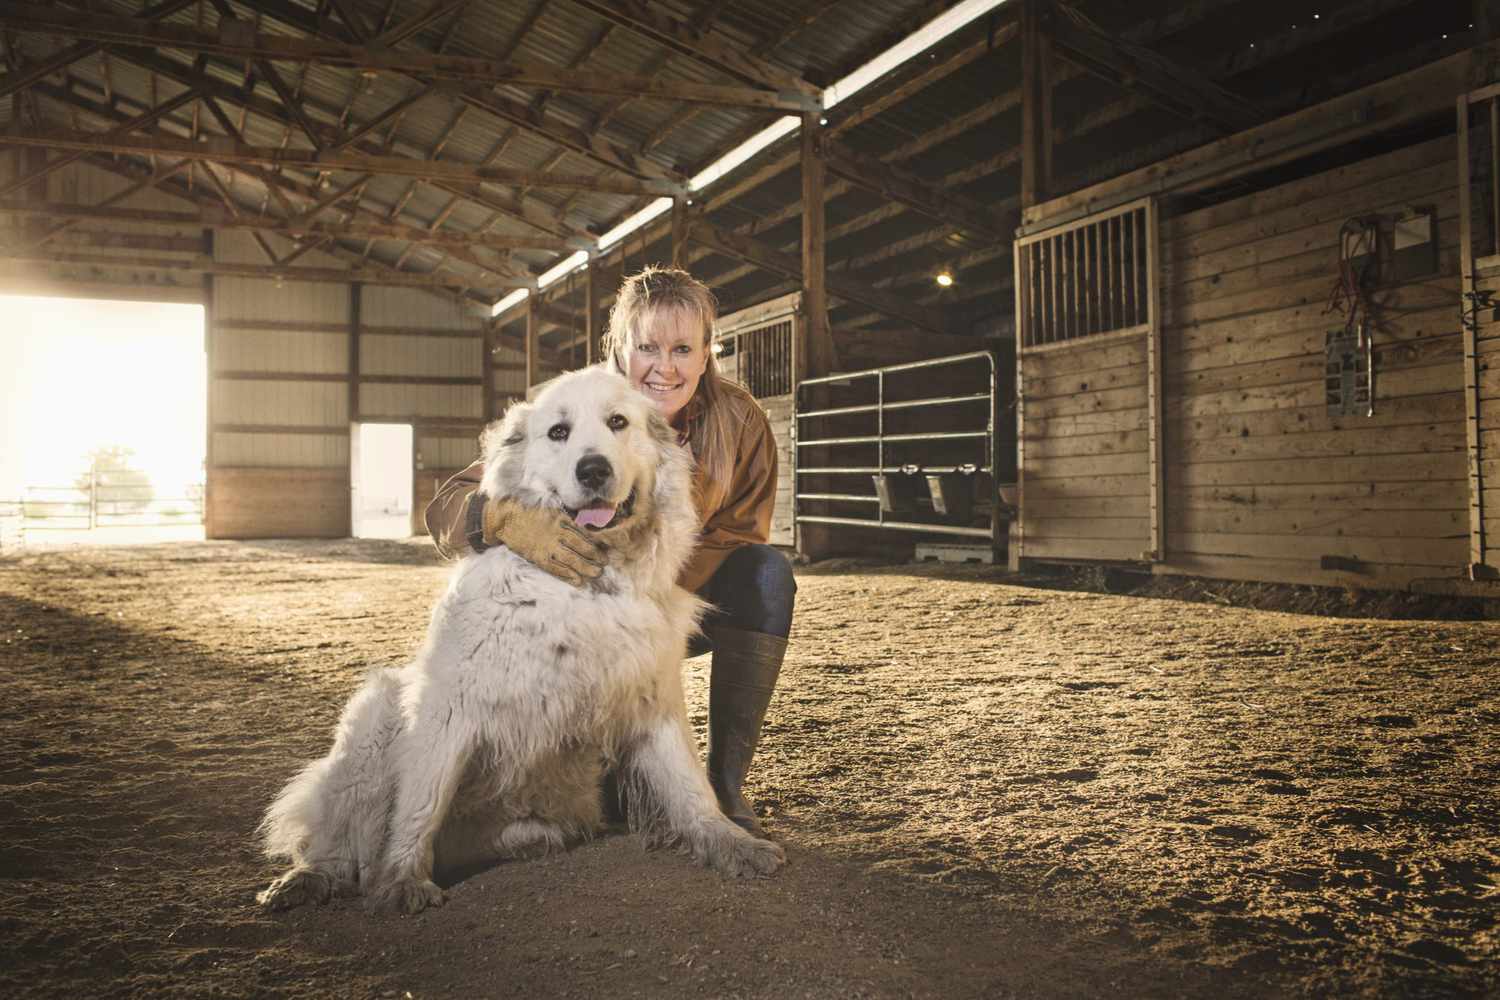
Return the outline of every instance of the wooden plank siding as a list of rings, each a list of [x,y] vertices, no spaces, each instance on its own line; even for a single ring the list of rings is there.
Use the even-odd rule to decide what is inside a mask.
[[[1456,138],[1449,135],[1199,209],[1174,212],[1165,201],[1159,235],[1166,545],[1156,571],[1261,581],[1400,588],[1430,578],[1460,578],[1468,565],[1469,521],[1459,271]],[[1023,354],[1025,558],[1081,560],[1139,559],[1148,547],[1147,362],[1145,339],[1100,339]],[[1344,321],[1327,307],[1338,274],[1340,226],[1351,217],[1377,215],[1388,219],[1415,206],[1435,213],[1438,273],[1399,284],[1378,285],[1374,293],[1374,414],[1330,415],[1325,388],[1325,335]],[[1479,332],[1480,459],[1488,524],[1500,529],[1500,318],[1486,310]],[[1499,529],[1490,531],[1487,562],[1500,566]],[[1500,293],[1500,270],[1480,282]]]
[[[1173,218],[1162,223],[1162,258],[1168,554],[1165,570],[1241,579],[1401,587],[1421,577],[1458,576],[1467,562],[1468,524],[1458,273],[1456,143],[1444,137]],[[1329,415],[1324,382],[1325,334],[1344,322],[1327,304],[1337,274],[1339,227],[1349,216],[1393,215],[1415,205],[1435,211],[1439,246],[1439,274],[1375,291],[1375,415]],[[1323,569],[1327,556],[1354,561],[1355,571]]]
[[[1127,339],[1093,339],[1022,353],[1020,371],[1025,411],[1023,438],[1025,504],[1021,548],[1026,558],[1137,560],[1150,545],[1147,419],[1147,347],[1143,335]]]
[[[794,545],[794,470],[794,424],[795,394],[758,399],[769,417],[776,443],[778,459],[778,470],[775,506],[769,540],[772,545],[789,547]]]

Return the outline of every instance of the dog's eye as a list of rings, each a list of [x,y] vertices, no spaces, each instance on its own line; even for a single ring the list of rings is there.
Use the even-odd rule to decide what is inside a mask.
[[[561,423],[553,425],[547,432],[549,438],[554,441],[562,442],[569,438],[570,428],[567,424]]]
[[[626,417],[620,414],[613,414],[607,420],[607,426],[614,431],[619,431],[624,429],[630,424]]]

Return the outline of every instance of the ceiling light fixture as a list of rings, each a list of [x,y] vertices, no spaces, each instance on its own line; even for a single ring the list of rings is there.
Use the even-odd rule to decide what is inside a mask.
[[[945,288],[952,286],[955,280],[952,271],[948,268],[944,268],[935,275],[935,280],[938,285]]]

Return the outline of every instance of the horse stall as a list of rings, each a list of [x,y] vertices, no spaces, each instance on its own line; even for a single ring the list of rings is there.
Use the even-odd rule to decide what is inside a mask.
[[[1500,95],[1493,4],[1358,0],[1333,3],[836,0],[808,4],[568,0],[99,0],[86,4],[0,3],[0,987],[7,997],[1481,997],[1500,993]],[[770,421],[778,465],[769,542],[793,567],[792,634],[744,791],[787,863],[770,877],[728,879],[613,822],[540,857],[441,869],[445,903],[405,917],[372,906],[366,881],[319,904],[274,911],[256,899],[286,865],[264,855],[259,825],[277,789],[330,748],[345,702],[370,677],[420,657],[455,568],[428,539],[423,511],[448,479],[478,459],[482,431],[556,375],[603,362],[621,282],[652,264],[690,270],[719,300],[705,346],[717,370],[749,391]],[[694,749],[708,756],[712,653],[681,666]],[[198,449],[157,473],[160,440],[132,437],[146,413]],[[154,307],[192,312],[170,358]],[[170,511],[173,539],[137,522]]]

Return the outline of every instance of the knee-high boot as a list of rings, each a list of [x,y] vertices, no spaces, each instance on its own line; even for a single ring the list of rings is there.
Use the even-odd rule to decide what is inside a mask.
[[[726,627],[712,629],[714,646],[710,677],[708,775],[725,816],[757,837],[766,837],[741,789],[757,746],[765,713],[769,705],[788,644],[786,639],[769,634]]]

